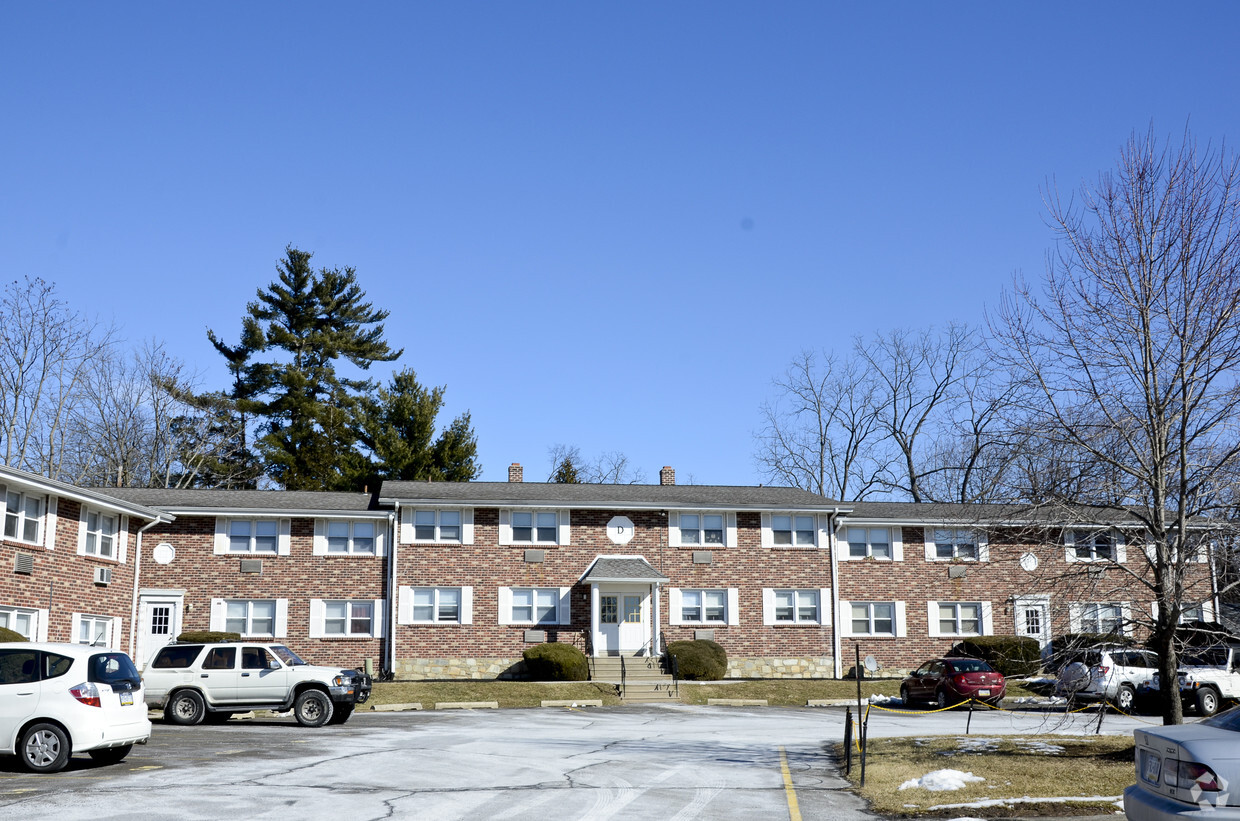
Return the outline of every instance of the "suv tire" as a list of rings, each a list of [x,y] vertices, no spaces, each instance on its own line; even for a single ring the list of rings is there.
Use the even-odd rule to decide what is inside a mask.
[[[71,745],[68,735],[61,727],[50,723],[37,723],[29,728],[22,734],[18,746],[18,751],[22,764],[28,771],[41,774],[58,772],[66,766],[71,752]]]
[[[1196,697],[1196,704],[1198,713],[1204,717],[1212,716],[1218,712],[1220,698],[1218,692],[1210,687],[1203,687],[1197,690]]]
[[[336,704],[333,708],[333,712],[331,717],[327,723],[333,725],[342,725],[350,718],[353,713],[355,704]]]
[[[205,706],[202,696],[194,690],[182,690],[173,695],[165,708],[165,718],[172,723],[184,726],[193,726],[202,722],[206,713]]]
[[[1115,701],[1115,706],[1122,712],[1127,713],[1131,713],[1135,712],[1136,693],[1132,686],[1123,683],[1118,690]]]
[[[114,747],[97,749],[88,751],[88,754],[95,762],[103,764],[116,764],[123,760],[129,753],[132,749],[132,744]]]
[[[331,700],[323,691],[315,689],[307,689],[297,696],[294,706],[294,715],[300,725],[308,727],[320,727],[332,719],[333,707]]]
[[[225,711],[225,712],[208,711],[204,717],[204,722],[208,724],[224,724],[233,717],[234,713]]]

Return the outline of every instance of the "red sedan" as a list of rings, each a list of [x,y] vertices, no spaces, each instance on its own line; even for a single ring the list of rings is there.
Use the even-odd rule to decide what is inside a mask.
[[[907,706],[917,701],[936,703],[941,708],[962,702],[972,698],[997,706],[1006,693],[1005,677],[983,660],[968,658],[940,658],[928,661],[903,680],[900,690],[901,698]]]

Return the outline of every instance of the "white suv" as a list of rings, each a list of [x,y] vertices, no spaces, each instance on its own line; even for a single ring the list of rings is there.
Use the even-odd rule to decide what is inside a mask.
[[[227,721],[234,713],[260,709],[279,711],[293,710],[299,724],[314,727],[329,723],[338,724],[346,722],[357,704],[366,702],[372,690],[372,679],[362,671],[310,665],[282,644],[244,641],[240,642],[170,644],[159,650],[143,674],[148,707],[164,710],[165,719],[175,724],[194,725],[205,720],[212,723]]]
[[[126,653],[88,645],[12,642],[0,643],[0,754],[16,754],[25,768],[35,773],[52,773],[64,768],[73,752],[86,752],[99,763],[117,763],[125,757],[135,743],[146,744],[151,732],[139,673]]]
[[[1110,701],[1122,712],[1134,712],[1138,688],[1157,670],[1157,657],[1148,651],[1122,646],[1102,646],[1074,653],[1072,661],[1063,668],[1056,689],[1056,694],[1073,697],[1079,700]]]

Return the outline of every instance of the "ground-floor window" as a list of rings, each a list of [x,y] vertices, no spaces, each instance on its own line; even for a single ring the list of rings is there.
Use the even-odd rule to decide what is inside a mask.
[[[30,641],[34,641],[36,637],[38,611],[29,609],[17,608],[0,608],[0,628],[5,628],[18,633]]]
[[[764,624],[823,624],[822,618],[824,598],[824,591],[817,589],[763,589]]]
[[[464,586],[442,587],[401,587],[398,611],[398,624],[472,624],[472,587]]]
[[[1078,632],[1103,634],[1107,633],[1124,634],[1124,609],[1122,603],[1091,603],[1080,605]]]
[[[982,604],[977,602],[971,603],[937,602],[934,606],[936,611],[938,634],[943,636],[960,635],[979,635],[983,634],[982,611]]]
[[[895,604],[890,602],[854,602],[850,604],[851,616],[851,635],[885,635],[892,636],[896,635]]]
[[[276,600],[228,600],[226,610],[226,631],[238,633],[245,636],[258,636],[271,637],[275,635]]]
[[[75,643],[103,647],[110,647],[112,642],[112,635],[113,619],[109,617],[80,614],[76,616],[75,637]]]

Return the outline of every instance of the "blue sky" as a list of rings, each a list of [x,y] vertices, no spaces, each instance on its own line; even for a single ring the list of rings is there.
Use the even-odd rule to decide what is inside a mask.
[[[0,267],[5,280],[42,276],[79,309],[117,324],[134,343],[153,336],[200,370],[205,388],[225,388],[225,368],[205,338],[208,327],[235,341],[245,304],[270,280],[286,244],[313,252],[315,266],[354,266],[369,297],[391,309],[387,336],[424,383],[447,385],[448,416],[471,410],[486,480],[504,480],[509,462],[522,462],[529,481],[546,477],[551,444],[575,444],[587,455],[620,450],[653,481],[665,463],[699,484],[752,484],[761,481],[752,458],[761,402],[773,396],[771,381],[802,348],[845,350],[857,333],[981,320],[1016,271],[1037,278],[1052,242],[1040,196],[1049,183],[1070,190],[1111,166],[1133,129],[1178,135],[1188,122],[1199,139],[1217,142],[1240,135],[1240,59],[1234,46],[1240,4],[1050,3],[296,3],[7,3],[0,6]]]

